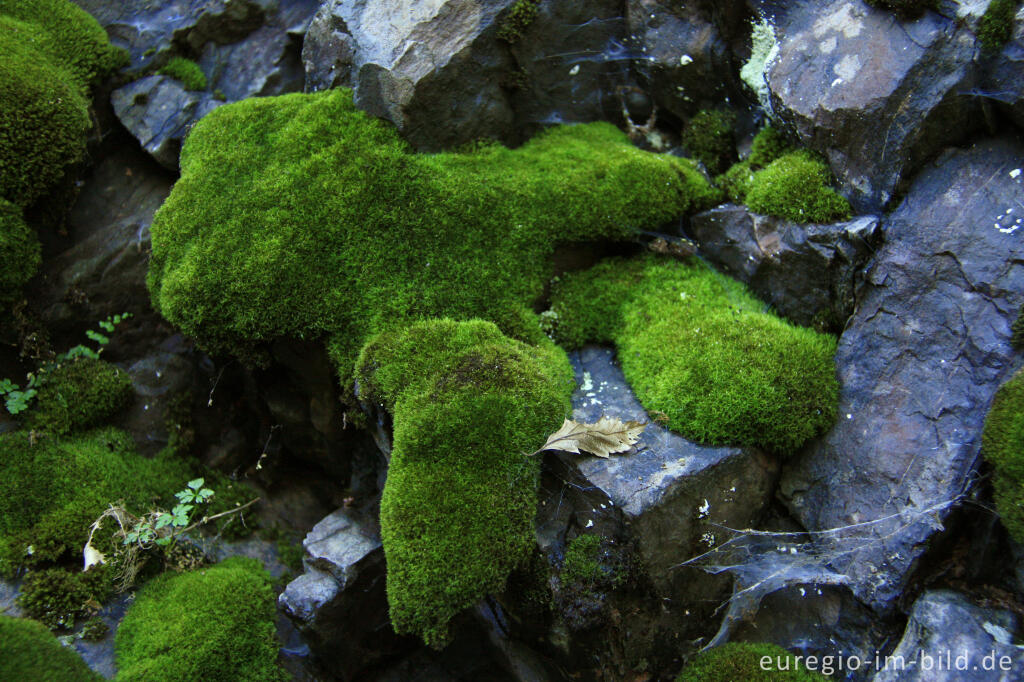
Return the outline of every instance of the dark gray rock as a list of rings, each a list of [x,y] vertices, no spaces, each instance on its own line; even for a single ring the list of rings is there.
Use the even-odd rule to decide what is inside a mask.
[[[749,285],[754,292],[781,314],[800,324],[840,329],[853,311],[863,268],[881,237],[879,219],[870,216],[830,225],[802,225],[782,219],[752,213],[746,207],[726,204],[692,217],[690,231],[699,243],[701,255],[730,275]]]
[[[978,607],[956,592],[941,590],[927,592],[915,602],[903,638],[889,657],[880,663],[881,670],[873,677],[874,682],[913,681],[942,682],[960,682],[1020,679],[1021,671],[1024,667],[1024,652],[1013,643],[1017,620],[1011,612]]]
[[[130,83],[114,91],[110,97],[116,116],[149,154],[168,170],[177,171],[179,154],[185,137],[195,122],[222,104],[208,92],[186,90],[179,81],[165,76],[152,75]]]
[[[108,603],[104,604],[95,617],[103,621],[109,628],[107,633],[102,639],[95,641],[83,639],[79,635],[74,636],[73,647],[81,656],[90,669],[108,679],[113,679],[116,675],[117,669],[115,647],[115,637],[117,629],[133,600],[133,595],[119,595]]]
[[[781,490],[796,518],[809,530],[815,531],[857,524],[855,545],[837,538],[831,567],[848,578],[856,596],[882,612],[891,611],[908,577],[975,471],[984,417],[995,391],[1021,362],[1010,345],[1011,326],[1024,302],[1024,210],[1020,206],[1024,148],[1018,140],[996,139],[945,154],[932,168],[922,172],[886,226],[886,242],[878,253],[856,313],[839,342],[836,363],[841,387],[838,424],[784,472]]]
[[[305,86],[306,90],[311,92],[338,87],[351,87],[355,54],[355,43],[336,3],[324,2],[310,23],[302,49],[302,59],[306,77]]]
[[[1015,19],[1012,38],[997,55],[987,60],[983,66],[983,75],[980,80],[980,87],[975,91],[967,93],[994,103],[996,108],[1007,116],[1019,127],[1024,128],[1024,71],[1024,12],[1018,12]]]
[[[191,404],[189,393],[195,386],[197,375],[195,364],[183,354],[162,350],[135,361],[128,369],[136,397],[125,413],[120,416],[120,425],[132,434],[139,452],[147,456],[152,456],[168,445],[172,436],[169,411],[181,404],[187,412]],[[178,345],[172,337],[170,346]]]
[[[914,21],[897,21],[891,12],[872,8],[859,0],[832,0],[822,5],[811,3],[791,12],[784,32],[780,30],[778,56],[767,66],[766,75],[774,115],[793,128],[801,143],[825,155],[857,212],[877,212],[891,200],[901,183],[930,156],[969,133],[975,99],[959,95],[971,84],[976,38],[967,26],[929,11]]]

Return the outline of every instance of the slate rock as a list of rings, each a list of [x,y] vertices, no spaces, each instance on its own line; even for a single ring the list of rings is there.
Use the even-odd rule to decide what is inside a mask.
[[[780,489],[794,515],[810,531],[858,524],[859,545],[837,546],[832,568],[848,577],[856,596],[883,613],[892,610],[910,574],[976,469],[983,421],[995,392],[1021,362],[1010,343],[1011,327],[1024,301],[1024,211],[1021,207],[1023,145],[1015,138],[983,141],[965,150],[952,150],[919,176],[901,205],[886,222],[885,237],[852,320],[839,341],[836,363],[841,392],[837,424],[784,471]]]
[[[1018,128],[1024,128],[1024,12],[1018,12],[1014,20],[1012,38],[996,55],[990,56],[984,61],[983,72],[978,89],[971,93],[989,102],[994,103],[996,109],[1006,115]]]
[[[741,206],[726,204],[694,216],[691,220],[689,232],[699,241],[701,255],[728,274],[745,283],[777,312],[799,324],[840,329],[852,312],[862,278],[861,272],[882,236],[878,217],[864,216],[846,222],[827,225],[810,224],[804,225],[778,218],[756,214]]]
[[[1018,620],[1011,612],[974,606],[961,594],[946,590],[936,590],[925,593],[914,603],[904,635],[889,659],[883,661],[873,678],[874,682],[912,681],[943,682],[961,682],[1020,679],[1020,672],[1024,667],[1024,653],[1013,641]]]
[[[773,113],[793,130],[803,145],[825,155],[857,212],[875,213],[890,201],[901,185],[927,158],[969,133],[976,100],[959,94],[971,84],[976,37],[966,25],[930,11],[916,19],[898,22],[890,11],[872,8],[859,0],[831,0],[823,4],[802,4],[790,13],[778,36],[778,55],[765,69]]]

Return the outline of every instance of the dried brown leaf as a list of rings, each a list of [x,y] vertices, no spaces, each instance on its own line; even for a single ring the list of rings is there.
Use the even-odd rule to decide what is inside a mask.
[[[577,454],[585,452],[604,458],[609,458],[611,454],[627,452],[636,443],[647,424],[635,421],[624,422],[617,418],[603,416],[595,423],[589,424],[566,419],[560,429],[551,435],[539,452],[546,450],[557,450]]]

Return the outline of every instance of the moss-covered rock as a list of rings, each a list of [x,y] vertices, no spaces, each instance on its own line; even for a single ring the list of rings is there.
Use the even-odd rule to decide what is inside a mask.
[[[175,57],[160,69],[158,73],[171,77],[181,82],[186,89],[200,91],[207,89],[207,78],[198,64],[191,60],[179,57]]]
[[[1015,15],[1020,4],[1020,0],[991,0],[984,14],[979,21],[977,33],[980,42],[986,50],[997,50],[1010,40],[1013,34],[1013,23]]]
[[[682,133],[682,143],[692,157],[702,162],[710,174],[717,174],[727,168],[736,155],[734,132],[736,117],[734,113],[724,109],[707,109],[699,112],[688,122]]]
[[[995,469],[993,480],[995,501],[998,513],[1010,534],[1017,542],[1024,543],[1024,371],[1019,371],[1000,388],[995,397],[985,421],[982,442],[982,451],[985,458]]]
[[[527,561],[534,539],[533,528],[540,461],[526,455],[538,448],[569,412],[573,375],[565,354],[548,342],[533,347],[505,337],[492,322],[434,320],[383,333],[370,341],[360,356],[358,377],[367,399],[384,403],[394,414],[394,446],[381,506],[381,532],[387,563],[387,589],[392,621],[398,633],[416,633],[434,647],[446,643],[449,619],[487,594],[501,591],[511,570]]]
[[[0,0],[0,102],[0,197],[22,206],[30,205],[59,179],[67,166],[80,160],[85,150],[86,134],[90,127],[88,91],[97,78],[111,69],[119,55],[110,45],[105,32],[91,16],[67,0]]]
[[[156,309],[208,349],[245,355],[254,343],[275,338],[331,336],[330,350],[347,387],[356,355],[366,339],[392,322],[429,317],[486,318],[519,337],[533,333],[537,325],[522,313],[539,298],[550,275],[549,258],[557,242],[621,238],[714,202],[719,196],[688,160],[638,151],[619,130],[604,123],[555,128],[515,150],[484,144],[467,153],[412,154],[391,126],[354,109],[350,90],[338,90],[253,99],[220,107],[202,119],[191,132],[181,155],[182,176],[153,221],[153,253],[148,280]]]
[[[665,413],[668,427],[695,441],[714,444],[755,445],[783,454],[792,452],[834,423],[839,392],[833,362],[836,343],[834,337],[788,323],[764,311],[764,305],[738,283],[701,264],[686,264],[647,257],[630,260],[614,259],[600,263],[592,269],[564,277],[555,288],[552,308],[557,318],[556,338],[569,348],[588,343],[615,343],[625,376],[646,409]]]
[[[277,665],[278,647],[274,625],[276,610],[270,577],[256,559],[236,557],[207,568],[180,574],[163,574],[146,584],[138,593],[116,633],[116,652],[119,671],[118,680],[145,680],[149,682],[188,680],[208,680],[212,682],[231,680],[271,681],[289,679]]]
[[[81,358],[63,363],[52,370],[43,374],[35,402],[35,407],[29,419],[32,428],[57,434],[64,434],[98,425],[124,408],[133,394],[131,381],[127,373],[108,363],[98,359]]]
[[[830,187],[831,173],[827,165],[808,152],[801,150],[785,154],[754,174],[746,191],[745,202],[750,209],[758,213],[775,216],[802,223],[829,223],[849,218],[851,211],[850,203]]]
[[[777,645],[765,643],[749,643],[731,642],[700,654],[676,677],[676,682],[734,682],[741,679],[747,682],[824,682],[830,678],[819,673],[809,671],[800,664],[796,657]]]
[[[96,567],[87,572],[73,571],[56,568],[32,571],[24,579],[18,599],[18,604],[27,615],[54,629],[61,628],[69,629],[74,625],[75,619],[86,615],[99,606],[109,593],[108,581],[104,575],[106,568]]]
[[[521,39],[524,32],[535,20],[539,12],[539,0],[518,0],[512,6],[502,21],[497,33],[498,38],[514,45]]]
[[[790,145],[778,130],[769,125],[763,128],[754,138],[749,157],[732,165],[729,169],[715,178],[715,184],[725,191],[730,201],[742,205],[746,200],[747,192],[753,182],[755,173],[768,165],[791,150]]]
[[[90,670],[84,661],[73,649],[63,646],[41,623],[31,620],[0,615],[0,678],[7,680],[45,680],[49,682],[100,682],[103,678]]]
[[[40,244],[34,232],[23,220],[21,208],[0,197],[0,308],[7,306],[21,296],[22,287],[35,273],[41,261]]]

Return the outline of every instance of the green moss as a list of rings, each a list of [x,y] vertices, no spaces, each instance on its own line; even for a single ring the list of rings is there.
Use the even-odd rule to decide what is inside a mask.
[[[600,561],[601,537],[596,535],[579,535],[571,541],[566,549],[561,574],[564,581],[588,583],[592,583],[601,577],[602,569]]]
[[[982,452],[985,458],[994,468],[993,485],[997,511],[1010,534],[1017,542],[1024,542],[1024,371],[1019,371],[996,392],[985,422],[982,439]]]
[[[0,308],[7,306],[21,296],[23,286],[35,273],[41,261],[40,244],[34,232],[23,220],[21,209],[12,203],[0,197]]]
[[[0,0],[0,112],[0,178],[0,197],[25,207],[37,199],[60,178],[66,167],[82,158],[90,122],[87,97],[90,86],[114,66],[117,56],[103,30],[93,18],[67,0]]]
[[[66,559],[78,564],[90,524],[112,502],[123,500],[129,509],[148,510],[154,502],[172,503],[170,496],[194,475],[194,469],[184,461],[167,458],[144,459],[135,453],[131,436],[109,427],[66,438],[19,431],[0,435],[0,540],[0,575],[10,576],[22,565],[35,566]]]
[[[749,160],[744,160],[734,164],[724,173],[715,177],[715,184],[723,190],[730,201],[737,204],[745,203],[746,195],[753,180],[756,169]]]
[[[747,193],[754,179],[754,174],[792,149],[781,133],[771,126],[766,126],[754,137],[751,152],[748,158],[732,165],[729,169],[715,178],[715,184],[722,189],[733,203],[741,204],[745,202]]]
[[[497,33],[498,38],[514,45],[521,39],[524,32],[535,20],[539,12],[539,0],[518,0],[512,6],[502,21]]]
[[[1010,40],[1013,34],[1013,23],[1019,4],[1019,0],[991,0],[985,13],[980,19],[978,27],[978,38],[983,47],[987,50],[997,50]]]
[[[762,214],[775,216],[802,223],[828,223],[846,219],[851,215],[851,208],[847,200],[830,188],[831,173],[826,164],[803,150],[785,154],[754,174],[746,193],[746,204],[751,210]]]
[[[733,130],[737,117],[730,110],[716,109],[714,110],[703,110],[696,114],[688,123],[682,134],[682,143],[692,157],[703,163],[710,174],[721,173],[735,157],[735,143]]]
[[[781,132],[769,125],[761,129],[753,139],[749,162],[756,168],[763,168],[793,149]]]
[[[675,682],[734,682],[739,679],[748,682],[823,682],[829,678],[819,673],[809,671],[800,664],[797,657],[777,645],[765,643],[749,643],[731,642],[702,653],[686,666],[677,678]]]
[[[456,322],[448,319],[417,323],[380,334],[368,343],[360,356],[358,377],[365,399],[385,403],[395,416],[393,451],[381,505],[381,532],[387,563],[387,590],[392,621],[398,633],[416,633],[434,647],[446,643],[448,622],[454,615],[489,593],[501,591],[511,570],[526,563],[534,543],[533,524],[541,460],[528,457],[561,423],[571,407],[572,373],[565,354],[549,342],[533,347],[505,337],[493,323],[478,321]]]
[[[159,69],[158,73],[175,79],[181,82],[186,89],[198,91],[205,90],[207,86],[207,78],[197,63],[189,59],[178,57],[174,57],[165,65]]]
[[[41,623],[31,620],[0,615],[0,678],[7,680],[45,680],[49,682],[101,682],[103,678],[90,670],[84,661],[73,649],[63,646]]]
[[[42,375],[34,409],[28,421],[34,429],[60,434],[64,434],[98,425],[124,408],[133,394],[132,384],[127,373],[104,361],[90,358],[81,358],[64,363]]]
[[[56,568],[29,572],[22,584],[18,604],[27,615],[54,629],[61,628],[70,629],[74,624],[75,619],[86,615],[98,606],[110,594],[104,574],[105,570],[101,566],[84,573]]]
[[[937,0],[865,0],[868,4],[876,7],[894,12],[901,15],[910,17],[919,15],[928,9],[934,9],[937,5]]]
[[[148,280],[155,308],[209,350],[250,356],[255,343],[282,337],[314,338],[326,335],[344,387],[350,386],[354,360],[365,340],[391,323],[423,318],[488,319],[516,338],[540,337],[535,318],[528,312],[550,277],[550,257],[557,242],[623,238],[715,202],[719,196],[688,160],[639,151],[613,126],[603,123],[555,128],[513,151],[493,144],[468,153],[411,154],[392,126],[355,110],[350,91],[340,90],[252,99],[220,107],[202,119],[189,135],[181,157],[182,176],[153,221],[153,251]]]
[[[1012,346],[1019,350],[1024,350],[1024,309],[1018,315],[1011,327],[1011,337],[1010,341]]]
[[[783,454],[791,453],[834,423],[839,390],[832,361],[837,343],[833,337],[790,324],[763,311],[764,306],[740,284],[703,265],[646,258],[604,261],[590,270],[562,277],[553,294],[553,309],[558,316],[557,339],[571,348],[587,343],[615,343],[625,376],[647,410],[666,413],[668,427],[695,441],[716,444],[756,445]]]
[[[109,625],[101,618],[97,616],[89,619],[84,625],[81,632],[82,639],[89,641],[96,642],[101,641],[106,638],[110,631]]]
[[[147,583],[139,592],[116,633],[116,652],[119,671],[118,680],[145,680],[152,682],[186,680],[283,680],[288,678],[277,665],[278,646],[275,631],[275,602],[269,576],[256,559],[236,557],[211,567],[180,574],[164,574]]]

